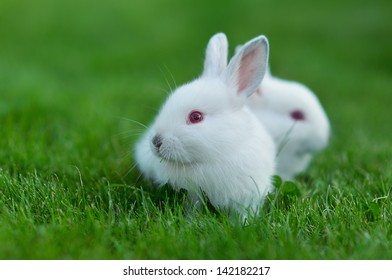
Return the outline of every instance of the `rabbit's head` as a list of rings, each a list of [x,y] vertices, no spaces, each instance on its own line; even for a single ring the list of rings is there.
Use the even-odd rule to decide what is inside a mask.
[[[275,139],[287,137],[297,141],[302,141],[299,151],[310,152],[315,152],[325,147],[328,143],[330,132],[330,125],[326,114],[315,94],[308,88],[301,83],[276,78],[267,74],[260,86],[249,100],[248,104],[251,109],[258,115]]]
[[[215,161],[220,160],[228,154],[246,144],[252,122],[249,121],[250,115],[245,105],[247,99],[257,88],[263,77],[268,57],[268,43],[265,37],[261,36],[256,38],[244,45],[227,65],[227,40],[224,34],[219,33],[211,38],[207,47],[203,73],[199,78],[176,89],[169,97],[161,109],[151,128],[151,148],[155,155],[168,163],[184,165],[192,163],[200,164],[206,161]]]

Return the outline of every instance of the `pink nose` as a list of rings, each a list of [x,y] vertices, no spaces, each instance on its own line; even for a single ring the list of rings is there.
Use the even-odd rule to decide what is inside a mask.
[[[291,118],[293,118],[295,120],[301,121],[305,120],[305,115],[302,111],[298,110],[296,110],[290,113]]]

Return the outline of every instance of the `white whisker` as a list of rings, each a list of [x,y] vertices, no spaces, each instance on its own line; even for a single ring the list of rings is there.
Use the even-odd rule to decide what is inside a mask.
[[[168,65],[164,65],[166,69],[170,75],[171,78],[173,83],[174,83],[175,88],[177,88],[177,84],[172,73],[168,67],[166,66]]]
[[[137,165],[135,162],[127,171],[124,175],[124,177],[128,176],[136,167]],[[141,174],[140,174],[139,177],[143,175]]]
[[[148,127],[144,124],[138,121],[131,119],[123,117],[117,117],[123,120],[129,121],[133,123],[137,124],[147,129]]]
[[[169,81],[168,80],[166,75],[161,67],[159,67],[159,69],[164,78],[164,79],[166,83],[169,88],[170,92],[174,91],[173,90],[171,86]]]

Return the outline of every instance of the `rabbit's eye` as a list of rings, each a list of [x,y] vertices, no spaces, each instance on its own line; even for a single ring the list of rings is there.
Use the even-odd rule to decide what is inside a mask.
[[[201,112],[197,111],[193,111],[188,115],[188,119],[187,123],[190,124],[195,124],[200,122],[203,121],[204,117],[204,114]]]
[[[302,111],[298,110],[294,110],[296,111],[291,112],[291,114],[290,114],[292,118],[292,119],[296,120],[301,121],[305,120],[305,115]]]

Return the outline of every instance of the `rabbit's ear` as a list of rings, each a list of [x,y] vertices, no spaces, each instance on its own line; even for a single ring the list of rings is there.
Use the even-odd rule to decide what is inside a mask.
[[[207,76],[212,77],[219,76],[224,70],[227,65],[228,46],[228,42],[225,34],[221,33],[216,33],[209,41],[206,50],[206,54],[204,64],[204,70],[202,76]]]
[[[229,86],[234,88],[238,96],[247,97],[254,93],[260,84],[266,71],[268,64],[268,51],[269,51],[267,38],[264,36],[260,36],[250,41],[240,48],[230,62],[224,73],[224,80]]]
[[[235,49],[235,54],[237,54],[241,49],[243,45],[237,45]]]

